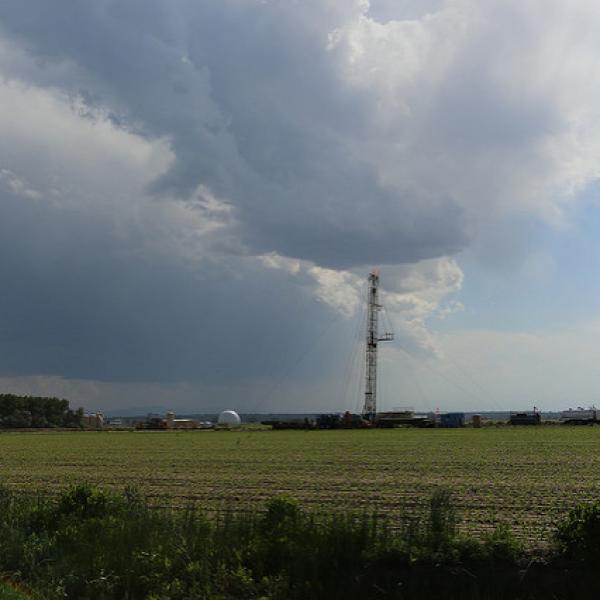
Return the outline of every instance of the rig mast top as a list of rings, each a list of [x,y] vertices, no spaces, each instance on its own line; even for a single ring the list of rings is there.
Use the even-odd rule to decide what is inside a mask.
[[[379,303],[379,271],[375,268],[370,274],[368,280],[367,328],[366,335],[366,373],[365,396],[363,410],[363,417],[369,420],[374,420],[377,410],[376,398],[377,384],[377,355],[378,343],[382,341],[389,341],[393,340],[393,333],[387,332],[380,335],[378,331],[378,316],[383,306]]]

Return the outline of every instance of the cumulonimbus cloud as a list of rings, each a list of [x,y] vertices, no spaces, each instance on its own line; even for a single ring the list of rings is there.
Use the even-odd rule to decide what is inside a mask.
[[[38,371],[89,377],[127,377],[111,357],[112,342],[103,323],[120,322],[132,344],[126,353],[139,355],[136,338],[155,352],[139,359],[129,378],[143,378],[160,371],[170,379],[193,377],[217,367],[203,360],[202,335],[224,355],[232,349],[218,344],[218,327],[188,326],[193,319],[227,322],[223,312],[262,315],[262,289],[276,284],[281,303],[301,292],[318,299],[317,308],[351,312],[356,277],[372,264],[388,264],[391,303],[419,337],[445,295],[461,288],[462,274],[452,257],[482,238],[502,254],[507,223],[523,218],[559,223],[569,202],[598,176],[600,79],[594,77],[600,16],[593,2],[439,0],[416,2],[310,0],[294,3],[278,1],[99,0],[91,5],[72,0],[56,3],[35,0],[0,5],[1,89],[13,120],[1,119],[0,209],[15,260],[2,259],[6,278],[21,270],[35,295],[55,283],[75,293],[74,272],[84,292],[73,318],[81,324],[97,322],[98,328],[28,329],[19,353],[35,346],[34,361],[5,347],[12,371]],[[48,321],[67,323],[59,294],[52,293],[41,306]],[[255,331],[250,326],[233,365],[242,365]],[[72,357],[97,339],[95,360],[77,361]],[[14,323],[36,307],[20,308],[16,296],[10,308]],[[170,330],[155,325],[167,311],[178,316]],[[20,226],[30,232],[25,242],[10,234]],[[267,325],[276,328],[288,322],[282,312]],[[144,314],[142,290],[154,299]],[[51,340],[57,337],[59,349],[49,361]],[[296,271],[281,267],[286,260],[302,265]],[[128,283],[140,276],[139,294]],[[161,343],[173,351],[156,352]]]

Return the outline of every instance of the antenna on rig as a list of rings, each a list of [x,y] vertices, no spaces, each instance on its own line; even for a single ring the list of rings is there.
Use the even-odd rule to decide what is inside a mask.
[[[364,418],[373,421],[377,411],[376,397],[377,385],[377,355],[378,343],[382,341],[389,341],[393,340],[393,333],[387,332],[380,335],[378,332],[378,317],[382,306],[379,302],[379,269],[373,269],[369,275],[368,280],[367,327],[366,336],[366,379],[364,404],[362,413]]]

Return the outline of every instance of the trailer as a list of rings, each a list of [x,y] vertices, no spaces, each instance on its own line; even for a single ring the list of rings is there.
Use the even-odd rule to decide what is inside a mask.
[[[306,430],[315,429],[316,425],[314,421],[307,418],[302,419],[271,420],[260,421],[262,425],[271,426],[273,430]]]
[[[135,429],[148,430],[168,430],[169,426],[167,419],[157,416],[149,416],[145,421],[139,422],[135,424]]]
[[[435,415],[420,415],[416,414],[411,410],[403,410],[405,411],[385,412],[377,413],[375,420],[375,426],[379,428],[391,428],[404,426],[425,428],[434,427],[435,425]]]
[[[322,430],[343,429],[362,429],[372,427],[372,423],[365,419],[359,414],[355,414],[348,411],[342,414],[336,413],[323,414],[317,415],[315,419],[303,418],[295,418],[279,420],[270,420],[260,421],[264,425],[270,426],[275,430],[285,430],[289,429],[302,430],[309,430],[318,429]]]

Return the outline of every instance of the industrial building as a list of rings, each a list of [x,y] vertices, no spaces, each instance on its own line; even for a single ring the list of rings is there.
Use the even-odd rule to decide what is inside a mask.
[[[514,425],[541,425],[541,416],[540,412],[535,409],[531,411],[512,412],[509,417],[509,424]]]
[[[570,408],[561,412],[560,418],[560,422],[564,424],[570,424],[574,425],[579,424],[591,424],[599,422],[600,413],[594,406],[587,409],[579,407],[575,409]]]
[[[104,425],[104,415],[98,411],[97,413],[83,414],[81,422],[83,427],[86,428],[101,429]]]
[[[178,429],[182,430],[197,429],[201,427],[201,423],[197,419],[185,418],[176,418],[175,413],[171,412],[167,412],[165,416],[166,423],[167,425],[167,429]]]

